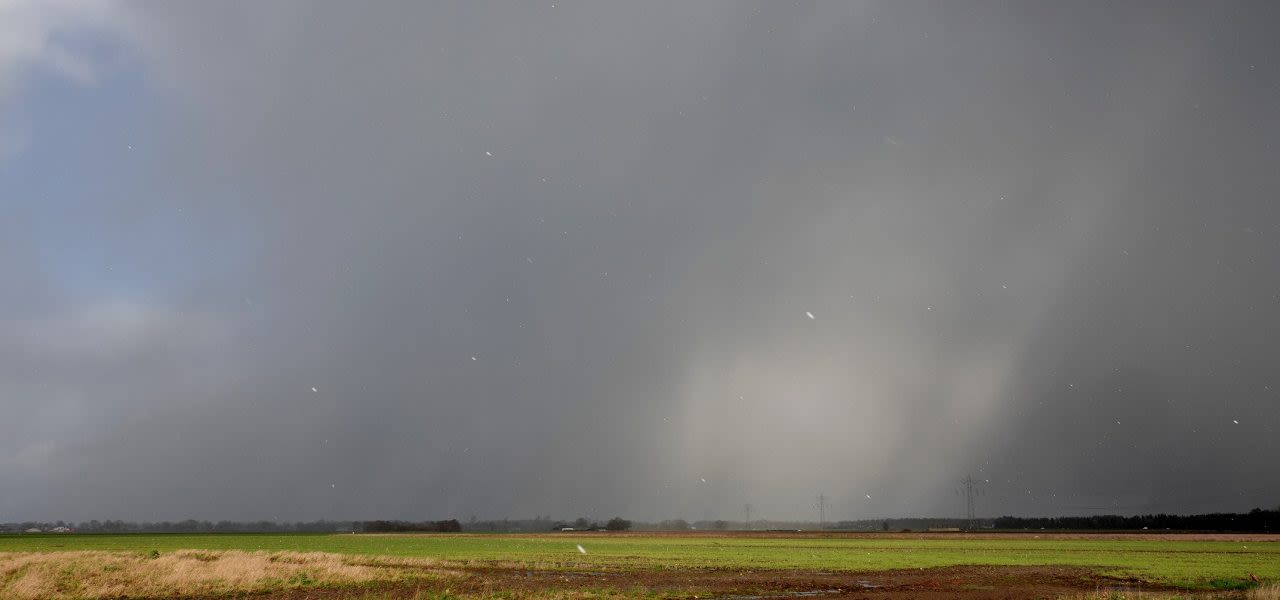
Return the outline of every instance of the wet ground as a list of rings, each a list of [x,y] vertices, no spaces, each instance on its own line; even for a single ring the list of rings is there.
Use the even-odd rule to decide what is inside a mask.
[[[452,581],[371,588],[376,598],[411,599],[419,592],[448,592],[458,596],[486,596],[500,593],[507,597],[547,598],[559,595],[581,597],[583,592],[620,592],[632,597],[657,596],[703,600],[785,600],[791,598],[860,598],[884,600],[953,598],[979,600],[1026,598],[1054,598],[1105,597],[1116,591],[1128,597],[1174,592],[1133,581],[1100,576],[1086,569],[1062,567],[984,567],[966,566],[929,569],[901,570],[867,573],[838,573],[803,571],[673,570],[648,570],[624,572],[558,572],[484,567],[467,570],[468,577]],[[370,597],[369,590],[296,590],[249,597],[255,600],[337,600]]]

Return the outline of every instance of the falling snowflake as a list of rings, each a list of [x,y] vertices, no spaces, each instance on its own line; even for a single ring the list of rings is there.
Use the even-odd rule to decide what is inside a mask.
[[[486,156],[491,157],[493,156],[492,152],[488,151],[485,152]]]
[[[700,480],[702,483],[706,483],[706,479],[704,478],[700,478]]]
[[[869,494],[867,494],[865,495],[866,499],[871,499],[871,495]]]
[[[812,320],[816,319],[815,315],[812,312],[806,311],[805,315],[806,314],[808,318]]]
[[[1238,425],[1239,423],[1239,421],[1234,419],[1233,418],[1233,423]]]
[[[473,361],[477,361],[477,357],[475,356],[471,356],[471,360]]]
[[[313,387],[315,386],[311,387],[311,391],[314,392],[318,392],[318,391],[317,387]]]
[[[577,547],[578,551],[582,554],[586,554],[587,552],[583,546],[579,544]]]

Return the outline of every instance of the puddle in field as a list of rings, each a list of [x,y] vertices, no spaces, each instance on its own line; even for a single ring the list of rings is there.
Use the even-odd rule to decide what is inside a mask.
[[[848,592],[849,588],[866,590],[882,587],[865,579],[859,579],[841,588],[836,588],[757,594],[748,594],[712,596],[707,600],[785,600],[805,598],[814,598],[827,595],[842,594]],[[617,573],[598,571],[546,571],[524,570],[522,574],[525,579],[546,579],[566,581],[589,579],[609,579],[617,577]],[[835,573],[824,573],[820,572],[819,575],[835,575]]]
[[[799,591],[774,594],[718,596],[714,600],[771,600],[793,598],[804,598],[813,597],[831,594],[839,594],[845,591],[841,589],[826,589],[822,590]],[[858,580],[857,585],[864,589],[878,588],[879,586],[864,580]]]
[[[1141,597],[1142,589],[1141,583],[1123,583],[1121,584],[1105,586],[1099,588],[1099,597],[1114,597],[1118,595],[1128,597],[1135,594]]]
[[[576,579],[602,577],[609,577],[616,574],[601,571],[595,572],[571,571],[539,571],[525,570],[524,577],[529,578]]]

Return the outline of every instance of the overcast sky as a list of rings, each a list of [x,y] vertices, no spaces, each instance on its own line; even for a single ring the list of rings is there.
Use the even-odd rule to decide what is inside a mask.
[[[982,516],[1237,510],[1280,503],[1280,58],[1280,4],[1216,2],[693,2],[151,2],[0,0],[0,519],[313,519],[523,517],[739,518],[748,501],[762,518],[816,518],[813,496],[825,491],[833,519],[964,514],[956,483],[968,473],[983,481]]]

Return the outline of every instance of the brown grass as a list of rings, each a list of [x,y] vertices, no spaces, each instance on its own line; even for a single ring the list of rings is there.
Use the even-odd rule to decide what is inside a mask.
[[[1249,590],[1247,597],[1249,600],[1280,600],[1280,585],[1265,585]]]
[[[368,583],[452,578],[463,577],[462,572],[447,570],[433,560],[350,556],[320,553],[179,550],[154,556],[135,553],[94,551],[43,553],[0,553],[0,598],[19,600],[82,600],[106,598],[149,598],[253,592],[313,586],[350,586]]]
[[[1134,590],[1122,591],[1100,589],[1093,592],[1067,597],[1062,600],[1280,600],[1280,587],[1265,587],[1251,589],[1246,592],[1238,590],[1228,591],[1187,591],[1179,592],[1167,590],[1151,591],[1138,591]]]
[[[1240,600],[1241,596],[1237,592],[1234,596],[1229,593],[1205,593],[1183,592],[1179,593],[1166,591],[1160,592],[1143,592],[1100,591],[1096,592],[1067,597],[1063,600],[1211,600],[1216,599],[1225,600],[1229,599]]]

